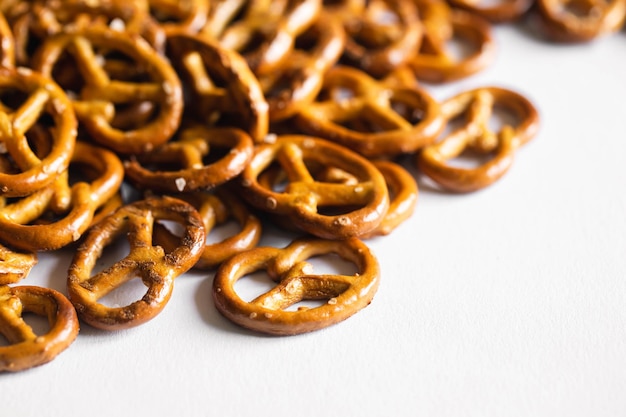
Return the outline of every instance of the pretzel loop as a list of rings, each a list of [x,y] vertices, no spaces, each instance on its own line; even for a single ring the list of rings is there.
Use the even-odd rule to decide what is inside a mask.
[[[60,293],[51,289],[32,286],[25,286],[11,287],[3,285],[0,289],[0,331],[11,344],[4,346],[0,346],[0,372],[15,372],[42,365],[49,362],[72,344],[78,334],[79,324],[75,310],[69,301]],[[51,328],[46,334],[40,335],[35,334],[32,328],[22,319],[25,312],[30,312],[47,318]]]
[[[174,279],[191,268],[200,256],[205,239],[205,234],[201,219],[195,209],[185,202],[169,197],[158,198],[154,197],[136,202],[122,207],[93,226],[76,252],[69,269],[68,280],[68,294],[81,319],[95,327],[108,330],[122,329],[137,326],[155,317],[166,305],[171,295]],[[97,302],[111,291],[134,277],[139,277],[147,288],[147,292],[141,299],[122,307],[109,307]],[[153,246],[152,234],[154,222],[163,220],[179,223],[184,230],[177,247],[167,253],[161,246]],[[91,275],[97,261],[101,256],[105,247],[111,244],[115,238],[126,231],[131,252],[123,259],[101,272]]]
[[[377,291],[380,273],[378,263],[366,245],[356,238],[341,241],[309,239],[296,240],[284,249],[268,248],[257,248],[237,255],[221,265],[216,274],[213,285],[213,296],[216,306],[222,315],[240,326],[256,331],[276,335],[293,335],[321,329],[345,320],[369,304]],[[235,283],[243,277],[260,270],[266,270],[269,276],[278,283],[276,287],[248,302],[243,300],[234,290]],[[335,254],[355,265],[358,271],[353,275],[314,275],[311,264],[304,261],[312,257],[326,254]],[[309,308],[302,307],[295,311],[289,311],[285,309],[303,300],[326,300],[325,305]]]

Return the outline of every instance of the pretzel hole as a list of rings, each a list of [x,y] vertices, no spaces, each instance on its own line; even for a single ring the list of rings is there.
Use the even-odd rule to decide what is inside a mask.
[[[244,276],[235,282],[233,287],[238,296],[243,300],[247,302],[250,302],[259,296],[272,290],[276,285],[276,283],[264,270],[260,270]]]
[[[586,0],[571,0],[573,1],[556,2],[559,6],[559,12],[569,14],[579,18],[598,18],[601,14],[601,9],[598,5]]]
[[[143,298],[147,291],[147,288],[139,276],[130,278],[121,285],[117,287],[99,299],[98,303],[110,308],[114,308],[127,306]]]
[[[35,335],[44,335],[51,331],[51,325],[48,319],[45,315],[41,315],[28,311],[27,312],[25,307],[20,319],[29,327]],[[5,346],[9,346],[16,343],[10,341],[10,336],[6,333],[0,332],[0,347]]]
[[[233,219],[216,225],[207,233],[206,242],[207,245],[216,244],[220,243],[229,238],[236,235],[241,232],[241,227],[239,223]]]

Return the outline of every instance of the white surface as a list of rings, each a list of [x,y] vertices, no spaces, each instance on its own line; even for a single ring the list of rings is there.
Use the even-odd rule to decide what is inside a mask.
[[[324,415],[396,416],[622,416],[626,414],[626,174],[626,36],[624,32],[586,45],[566,46],[543,43],[511,26],[497,28],[498,55],[493,67],[468,80],[431,91],[440,99],[470,87],[492,84],[511,87],[532,99],[542,114],[540,135],[519,151],[513,167],[503,179],[486,190],[468,195],[451,195],[422,187],[415,215],[390,236],[367,241],[381,263],[382,284],[371,305],[343,323],[319,332],[293,337],[265,337],[244,331],[226,321],[215,311],[210,294],[212,274],[194,273],[178,278],[171,301],[157,319],[135,329],[113,333],[98,332],[84,325],[75,343],[50,364],[24,372],[0,375],[1,416],[68,415],[110,416],[121,415],[319,416]],[[47,253],[24,284],[42,284],[63,291],[69,258]]]

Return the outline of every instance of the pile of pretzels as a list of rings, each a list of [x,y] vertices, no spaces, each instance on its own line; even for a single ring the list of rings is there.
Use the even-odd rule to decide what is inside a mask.
[[[137,326],[155,317],[168,304],[175,278],[194,268],[214,271],[213,300],[221,314],[241,326],[266,334],[289,335],[318,330],[346,319],[371,302],[381,280],[378,260],[363,241],[390,233],[413,214],[419,194],[415,174],[399,161],[409,160],[417,172],[450,192],[470,192],[485,188],[505,174],[517,150],[536,135],[540,121],[534,105],[520,93],[497,87],[476,88],[440,102],[432,97],[422,83],[446,83],[468,77],[487,67],[495,57],[491,23],[516,20],[532,12],[538,14],[549,38],[559,41],[586,41],[619,29],[624,21],[626,0],[608,2],[539,0],[535,9],[530,0],[504,0],[484,9],[475,1],[445,0],[280,0],[276,1],[204,0],[0,0],[0,332],[9,343],[0,347],[0,371],[19,371],[49,362],[76,339],[80,322],[109,331]],[[75,253],[67,272],[67,292],[20,284],[36,263],[39,252],[70,248]],[[253,300],[244,300],[233,290],[237,280],[263,270],[277,285]],[[125,306],[107,306],[99,300],[133,278],[140,278],[146,288],[144,297]],[[332,253],[355,265],[353,275],[316,274],[307,259]],[[258,247],[264,225],[270,223],[293,232],[294,240],[284,248]],[[100,266],[104,251],[125,238],[130,252],[113,265]],[[207,236],[216,225],[237,222],[239,232],[219,243],[207,243]],[[48,317],[49,332],[38,336],[22,317],[26,312]],[[506,112],[513,121],[492,132],[490,121],[496,111]],[[471,168],[454,165],[453,159],[470,153],[482,162]],[[470,48],[461,58],[447,49],[455,38]],[[319,300],[319,306],[291,308],[304,300]]]

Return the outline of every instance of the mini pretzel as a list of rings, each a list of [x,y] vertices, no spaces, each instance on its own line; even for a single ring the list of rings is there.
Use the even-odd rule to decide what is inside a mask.
[[[483,18],[468,12],[457,9],[452,9],[445,12],[449,20],[449,24],[442,24],[441,13],[447,6],[440,1],[422,3],[425,10],[423,14],[435,19],[432,23],[426,20],[423,23],[426,29],[419,53],[410,59],[407,63],[415,72],[419,79],[431,83],[445,83],[468,77],[486,68],[493,60],[495,56],[495,42],[492,36],[490,24]],[[458,36],[472,45],[472,50],[468,55],[461,58],[456,58],[449,53],[446,43]],[[430,8],[435,8],[436,12],[431,14]]]
[[[205,233],[199,213],[190,205],[180,200],[169,197],[153,197],[124,206],[119,209],[93,226],[76,252],[69,269],[68,280],[68,294],[81,319],[95,327],[108,330],[124,329],[140,325],[153,318],[165,307],[171,295],[175,278],[190,269],[200,257],[205,241]],[[104,296],[124,283],[138,276],[147,288],[147,292],[141,299],[121,307],[109,307],[97,302]],[[156,221],[172,221],[182,226],[183,233],[176,248],[167,252],[160,246],[153,246],[153,228]],[[130,253],[123,259],[92,276],[92,272],[105,247],[109,246],[121,234],[126,235],[130,248]]]
[[[171,33],[168,38],[168,56],[188,88],[189,96],[186,100],[191,115],[197,119],[207,121],[217,126],[237,127],[244,130],[257,142],[262,141],[268,133],[269,125],[269,110],[268,105],[258,81],[243,58],[237,53],[207,39],[182,33]]]
[[[270,73],[281,66],[285,61],[293,47],[296,37],[313,23],[321,10],[321,0],[281,0],[277,1],[263,0],[253,0],[248,3],[241,19],[230,22],[218,36],[218,40],[223,47],[240,52],[246,60],[249,66],[256,75],[262,75]]]
[[[432,142],[444,126],[444,121],[441,115],[439,105],[424,89],[416,86],[401,85],[394,80],[379,82],[358,69],[347,67],[333,67],[326,75],[323,88],[317,101],[302,109],[296,117],[296,124],[307,133],[328,139],[341,144],[363,155],[370,157],[390,156],[414,151]]]
[[[48,363],[70,346],[77,336],[79,329],[79,324],[75,310],[69,301],[60,293],[51,289],[32,286],[23,286],[13,287],[2,285],[0,289],[0,333],[11,343],[6,346],[0,346],[0,372],[16,372]],[[32,328],[22,319],[25,312],[30,312],[47,318],[51,328],[46,334],[40,335],[35,334]]]
[[[204,222],[205,231],[208,237],[214,227],[225,224],[231,219],[236,221],[241,229],[235,234],[215,243],[207,243],[200,258],[195,264],[194,268],[210,270],[216,268],[222,263],[237,254],[255,247],[261,238],[262,226],[261,222],[236,195],[221,188],[214,193],[208,193],[200,192],[182,195],[181,198],[190,203],[197,209]],[[167,249],[174,247],[177,241],[176,237],[163,226],[155,225],[154,234],[154,240]]]
[[[535,0],[499,0],[492,4],[484,4],[479,0],[448,0],[452,6],[466,10],[482,17],[491,22],[497,23],[512,22],[521,18],[530,8],[533,4]]]
[[[89,226],[97,209],[104,204],[117,193],[123,178],[123,167],[116,155],[107,150],[77,141],[72,163],[78,165],[87,166],[96,174],[82,175],[85,180],[69,185],[68,170],[59,175],[54,183],[0,209],[0,240],[16,248],[33,251],[54,250],[65,246],[79,239],[82,234]]]
[[[293,335],[318,330],[343,321],[370,304],[378,288],[380,275],[378,262],[366,245],[356,238],[339,241],[304,239],[295,241],[283,249],[264,247],[253,249],[235,256],[219,267],[213,283],[213,297],[217,308],[221,314],[238,325],[259,332],[276,335]],[[234,286],[239,279],[260,270],[265,270],[273,281],[277,281],[277,286],[249,302],[244,301],[235,291]],[[305,261],[313,256],[335,254],[355,265],[359,271],[353,275],[313,274],[312,265]],[[326,300],[326,303],[318,307],[307,308],[302,307],[295,311],[289,311],[285,309],[303,300]]]
[[[0,287],[9,284],[15,283],[21,280],[27,276],[32,268],[37,262],[37,254],[34,252],[19,252],[8,248],[0,243]]]
[[[605,1],[595,0],[538,0],[537,3],[539,15],[543,24],[543,28],[550,39],[561,42],[586,42],[594,39],[602,35],[619,31],[624,24],[626,17],[626,0],[609,0]]]
[[[168,141],[179,125],[183,107],[181,83],[175,72],[164,58],[159,55],[147,42],[137,35],[115,31],[105,27],[95,26],[90,28],[78,29],[74,32],[63,32],[50,37],[37,49],[34,67],[46,75],[58,79],[64,71],[57,67],[60,57],[66,53],[74,59],[82,77],[83,85],[65,87],[77,97],[74,101],[74,107],[80,122],[98,143],[119,153],[126,154],[139,154],[150,150]],[[122,107],[144,102],[155,104],[155,113],[149,122],[121,130],[116,125],[116,117]],[[123,69],[134,68],[139,74],[128,73],[134,78],[114,78],[107,72],[108,66],[120,66],[119,55],[124,56]],[[133,79],[141,75],[140,82]]]
[[[126,162],[125,169],[127,179],[139,188],[172,193],[188,192],[202,189],[207,190],[222,184],[232,179],[240,173],[252,157],[254,144],[250,136],[242,130],[231,128],[207,128],[199,125],[183,129],[178,140],[167,143],[150,152],[136,157]],[[218,155],[218,159],[208,160],[213,154]],[[216,149],[225,151],[221,153],[213,151]]]
[[[485,87],[462,93],[442,103],[442,110],[449,120],[465,115],[465,124],[440,141],[421,150],[418,156],[418,166],[422,172],[444,188],[459,192],[470,192],[486,187],[504,175],[512,163],[514,152],[533,137],[538,130],[539,118],[535,107],[523,96],[510,90],[494,87]],[[466,149],[470,149],[481,154],[492,153],[491,159],[475,168],[456,167],[448,164],[448,160],[457,157]],[[496,134],[489,129],[488,122],[495,106],[502,107],[515,115],[518,122],[517,126],[506,125]]]
[[[325,74],[340,58],[344,49],[346,39],[345,32],[340,21],[333,16],[325,12],[321,12],[319,18],[304,32],[296,38],[295,45],[284,65],[269,74],[258,77],[269,105],[270,119],[274,121],[287,119],[295,114],[314,100],[322,87]]]
[[[10,157],[15,172],[0,172],[0,194],[9,197],[25,196],[52,183],[60,172],[66,170],[73,153],[76,137],[76,120],[71,103],[65,94],[54,82],[28,69],[22,68],[16,69],[0,68],[0,87],[3,93],[0,97],[0,142],[3,146],[3,153]],[[40,122],[41,118],[51,118],[52,126],[47,122],[37,128],[49,131],[49,151],[38,157],[36,150],[32,149],[28,137]],[[18,102],[13,102],[10,92],[26,94],[26,98]]]
[[[412,57],[419,48],[422,35],[422,29],[415,5],[412,0],[375,0],[368,1],[363,12],[356,15],[348,15],[344,20],[344,26],[348,35],[344,56],[346,62],[361,69],[374,77],[383,77],[397,67],[403,64]]]
[[[380,225],[371,233],[360,238],[365,238],[389,234],[402,223],[413,215],[417,203],[418,195],[418,186],[413,176],[405,169],[400,165],[390,161],[378,160],[380,161],[374,161],[374,165],[379,169],[385,178],[390,197],[390,205],[388,211]]]
[[[251,163],[246,167],[240,176],[241,194],[250,204],[269,213],[288,216],[295,226],[316,236],[329,239],[339,239],[366,234],[378,226],[387,211],[389,202],[387,190],[383,176],[370,162],[348,149],[324,140],[306,136],[286,135],[280,137],[273,143],[258,145]],[[331,183],[317,180],[312,174],[318,165],[339,168],[353,175],[358,180],[351,184]],[[279,164],[288,179],[283,191],[265,187],[259,181],[259,177],[274,164]]]

